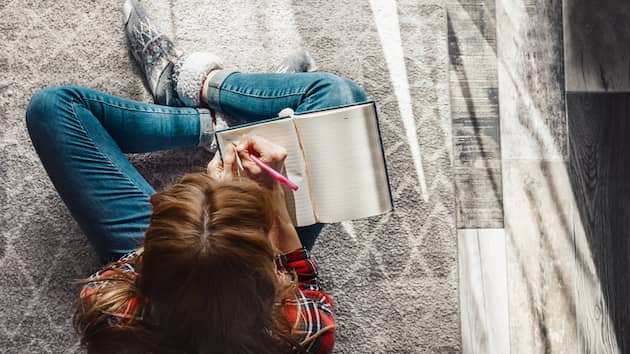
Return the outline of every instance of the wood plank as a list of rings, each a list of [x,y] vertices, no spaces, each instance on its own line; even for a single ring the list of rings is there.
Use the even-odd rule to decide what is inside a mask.
[[[562,7],[561,0],[540,1],[530,0],[497,0],[497,44],[499,94],[501,125],[501,150],[504,159],[533,159],[562,160],[566,158],[567,144],[566,137],[567,133],[564,106],[564,84],[562,42]]]
[[[575,278],[575,261],[571,214],[572,198],[566,164],[562,161],[516,160],[503,160],[505,221],[507,240],[506,250],[508,269],[508,280],[511,344],[512,353],[576,353]]]
[[[455,182],[457,197],[457,228],[503,228],[503,218],[499,126],[496,60],[496,36],[494,0],[449,0],[447,4],[448,14],[448,35],[450,66],[450,88],[453,137]]]
[[[460,306],[462,329],[462,350],[463,354],[486,353],[510,353],[508,311],[508,300],[506,270],[505,245],[505,233],[503,229],[464,229],[458,231],[458,241],[460,292]]]
[[[630,27],[627,22],[630,17],[630,2],[626,0],[564,0],[563,8],[564,26],[564,49],[566,80],[567,91],[630,91]]]
[[[630,93],[576,93],[567,95],[567,110],[571,130],[570,172],[572,185],[576,199],[576,238],[578,247],[578,297],[577,310],[580,321],[579,340],[582,352],[630,352],[630,305],[627,299],[630,289],[630,240],[627,236],[630,225],[630,141],[627,137],[630,132]]]
[[[543,2],[531,0],[498,0],[496,4],[497,18],[497,45],[504,211],[504,221],[507,238],[506,248],[510,317],[511,349],[513,353],[576,353],[577,328],[575,310],[575,257],[571,215],[572,196],[567,171],[567,132],[564,105],[564,80],[562,54],[562,0],[554,0]]]
[[[578,353],[599,353],[604,354],[621,353],[618,346],[614,328],[608,306],[602,290],[602,284],[593,257],[593,253],[578,211],[574,209],[573,214],[576,255],[576,307],[578,346]]]

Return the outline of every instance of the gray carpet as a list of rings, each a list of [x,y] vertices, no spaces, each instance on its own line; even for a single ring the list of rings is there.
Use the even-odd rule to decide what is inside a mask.
[[[379,104],[381,124],[397,209],[392,215],[326,226],[315,247],[315,256],[321,265],[321,276],[336,303],[338,322],[336,351],[348,353],[389,352],[451,353],[460,351],[452,170],[451,130],[449,110],[445,11],[442,3],[425,0],[399,0],[397,17],[374,16],[370,1],[278,0],[251,1],[187,0],[159,0],[148,4],[149,11],[184,50],[205,49],[220,55],[228,66],[245,71],[267,71],[292,49],[302,46],[310,50],[322,69],[356,80]],[[71,325],[71,315],[77,292],[71,281],[97,270],[97,257],[55,191],[32,148],[24,123],[24,112],[30,96],[41,87],[65,84],[83,85],[125,97],[148,101],[149,97],[128,54],[121,24],[121,1],[74,0],[64,1],[0,1],[0,147],[2,159],[0,174],[0,353],[72,353],[81,351]],[[201,148],[128,156],[155,188],[160,190],[194,167],[204,165],[209,157]],[[383,23],[399,28],[401,44],[397,44],[395,34],[376,28]],[[384,48],[401,48],[405,58],[387,57]],[[421,165],[415,164],[410,146],[420,143]],[[405,94],[409,94],[413,115],[405,122]],[[422,171],[426,192],[419,182],[418,171]],[[401,80],[400,69],[406,69],[406,80]],[[391,2],[378,0],[371,3],[387,4]]]

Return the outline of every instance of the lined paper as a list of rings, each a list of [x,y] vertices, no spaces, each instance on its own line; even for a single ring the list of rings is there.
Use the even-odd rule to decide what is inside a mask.
[[[392,209],[384,158],[382,153],[376,118],[376,113],[372,104],[353,106],[335,111],[318,112],[295,116],[297,128],[301,138],[311,178],[312,193],[320,222],[330,223],[376,215]]]

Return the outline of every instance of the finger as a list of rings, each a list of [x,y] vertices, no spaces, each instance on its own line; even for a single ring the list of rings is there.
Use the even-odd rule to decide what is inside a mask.
[[[236,170],[240,171],[239,172],[239,173],[243,171],[244,170],[241,159],[237,150],[236,145],[234,145],[235,160]]]
[[[260,154],[261,152],[268,151],[273,145],[266,139],[260,136],[256,135],[252,135],[244,134],[239,141],[237,146],[237,150],[241,151],[245,150],[254,151]]]
[[[222,166],[220,154],[217,151],[214,156],[210,161],[207,166],[207,172],[210,174],[221,168]]]
[[[276,145],[271,156],[273,160],[283,161],[287,156],[287,150],[283,147],[279,145]]]
[[[209,164],[207,172],[208,175],[213,178],[220,181],[222,173],[221,168],[222,167],[215,165],[217,164]]]
[[[250,177],[254,177],[258,175],[262,172],[262,170],[254,161],[249,158],[249,154],[247,153],[238,153],[241,158],[241,162],[245,171]]]
[[[222,159],[221,160],[221,155],[217,150],[213,156],[213,158],[209,161],[212,163],[216,164],[220,164]]]
[[[229,147],[225,149],[223,159],[223,171],[224,177],[230,178],[233,177],[234,173],[234,169],[235,165],[236,155],[234,147],[231,144]]]
[[[249,146],[249,135],[247,134],[243,134],[237,143],[237,151],[239,151],[248,150]]]
[[[212,169],[208,174],[210,177],[218,181],[220,181],[222,178],[222,173],[217,169]]]
[[[249,177],[255,177],[260,174],[263,170],[250,158],[250,154],[248,150],[237,151],[239,158],[240,156],[241,163],[244,170]]]
[[[259,155],[263,161],[263,162],[270,163],[280,160],[284,160],[287,155],[286,149],[282,146],[271,142],[261,137],[257,136],[252,136],[250,139],[255,151],[259,152]]]
[[[294,116],[294,112],[293,109],[289,108],[284,108],[278,113],[278,117]]]
[[[272,143],[268,140],[260,136],[256,135],[253,135],[249,137],[249,144],[250,146],[254,151],[261,152],[269,151],[273,149],[275,144]]]

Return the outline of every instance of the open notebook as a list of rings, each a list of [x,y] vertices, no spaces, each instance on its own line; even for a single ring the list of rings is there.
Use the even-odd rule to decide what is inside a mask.
[[[297,113],[291,117],[280,117],[233,127],[215,132],[219,149],[239,140],[244,133],[261,136],[274,143],[285,147],[288,153],[285,163],[285,175],[300,188],[295,192],[284,186],[288,210],[296,226],[306,226],[318,222],[329,223],[372,216],[393,210],[394,206],[382,145],[375,102],[368,102],[325,110]]]

